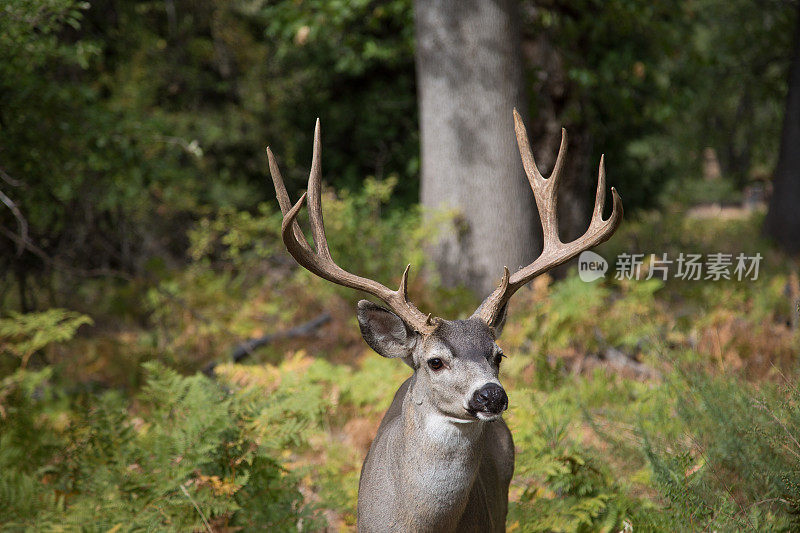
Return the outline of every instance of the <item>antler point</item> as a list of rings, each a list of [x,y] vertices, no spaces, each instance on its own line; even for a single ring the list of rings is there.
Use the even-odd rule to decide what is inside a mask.
[[[408,276],[411,266],[410,262],[406,267],[401,278],[400,285],[397,292],[403,299],[407,301],[408,295],[407,290],[407,286]]]
[[[520,114],[516,108],[514,108],[513,111],[513,117],[515,125],[515,130],[521,127],[525,128],[524,127],[524,123]]]

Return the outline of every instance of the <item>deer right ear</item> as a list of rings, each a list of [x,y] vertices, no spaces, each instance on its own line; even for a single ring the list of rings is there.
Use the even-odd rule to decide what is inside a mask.
[[[357,315],[361,332],[364,339],[371,348],[381,355],[388,358],[404,358],[408,364],[419,335],[411,330],[400,317],[387,309],[366,300],[361,300],[358,304]]]

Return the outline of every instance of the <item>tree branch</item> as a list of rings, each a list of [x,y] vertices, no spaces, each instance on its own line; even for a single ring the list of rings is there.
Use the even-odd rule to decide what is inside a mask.
[[[259,347],[263,346],[279,339],[285,339],[299,337],[308,335],[331,320],[331,316],[328,312],[324,312],[308,322],[287,330],[271,333],[258,338],[248,340],[235,347],[231,354],[231,357],[234,363],[239,363]],[[213,376],[218,362],[211,362],[204,368],[203,373],[209,376]]]
[[[10,209],[17,221],[19,228],[19,234],[22,240],[17,242],[17,256],[20,257],[25,249],[23,242],[28,240],[28,224],[15,202],[0,189],[0,201]]]

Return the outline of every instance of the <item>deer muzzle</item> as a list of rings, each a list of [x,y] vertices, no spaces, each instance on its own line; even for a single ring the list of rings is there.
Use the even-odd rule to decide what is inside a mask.
[[[489,383],[475,391],[468,404],[468,409],[472,414],[483,413],[493,415],[498,415],[508,408],[508,397],[503,387],[496,383]]]

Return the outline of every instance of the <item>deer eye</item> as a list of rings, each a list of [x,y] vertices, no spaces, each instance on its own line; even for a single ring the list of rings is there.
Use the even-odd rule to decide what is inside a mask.
[[[437,371],[443,368],[444,364],[441,359],[437,358],[433,358],[429,360],[428,359],[427,363],[430,368],[435,371]]]
[[[500,351],[495,354],[494,359],[494,364],[499,367],[501,363],[503,358],[507,356],[501,351]]]

